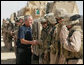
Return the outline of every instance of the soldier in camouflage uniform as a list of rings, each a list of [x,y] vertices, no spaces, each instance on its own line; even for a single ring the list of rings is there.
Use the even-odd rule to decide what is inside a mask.
[[[79,64],[83,63],[83,59],[82,61],[83,55],[83,49],[81,41],[81,26],[79,24],[79,20],[76,19],[80,18],[80,15],[76,15],[78,14],[72,16],[69,14],[67,14],[67,11],[63,9],[57,9],[55,13],[54,12],[55,18],[59,19],[60,17],[62,21],[59,22],[60,26],[59,27],[59,31],[60,35],[59,33],[60,47],[60,52],[59,50],[60,53],[59,58],[59,62],[57,63],[62,64],[66,63],[69,64]]]
[[[53,32],[52,32],[53,36],[50,34],[46,36],[49,36],[49,35],[51,35],[50,37],[51,39],[49,39],[49,37],[48,37],[48,39],[46,38],[47,40],[50,40],[48,42],[45,43],[47,43],[50,42],[51,45],[50,45],[50,48],[51,50],[50,50],[50,64],[64,64],[65,56],[63,55],[63,52],[62,52],[62,44],[60,43],[60,37],[59,37],[59,33],[60,33],[61,29],[64,24],[68,24],[68,22],[67,21],[72,21],[75,20],[75,18],[79,18],[80,16],[79,15],[75,15],[71,17],[71,16],[68,16],[69,14],[67,15],[65,13],[67,11],[62,9],[58,9],[58,10],[56,10],[56,12],[54,13],[55,17],[54,16],[51,16],[48,14],[48,16],[45,17],[48,19],[49,22],[53,24],[49,26],[49,29],[52,26],[52,30],[54,30],[55,29],[55,31],[54,31],[55,33],[53,34]],[[55,25],[56,28],[53,28],[53,26]],[[66,16],[64,16],[64,13]],[[45,45],[45,46],[48,46],[48,45]],[[64,19],[62,19],[64,17]],[[63,15],[63,16],[60,16]],[[53,21],[54,21],[54,24]],[[46,31],[49,32],[49,31]],[[55,19],[57,19],[55,20]],[[58,20],[56,21],[56,20]],[[54,36],[56,36],[54,37]],[[55,24],[56,24],[56,25]],[[52,26],[53,25],[53,26]],[[47,30],[47,29],[46,29]],[[48,33],[47,33],[48,34]],[[55,34],[55,35],[54,35]],[[44,35],[43,35],[44,36]],[[54,52],[54,53],[53,53]],[[46,58],[47,59],[47,58]]]
[[[8,32],[7,31],[8,35],[7,33],[8,37],[7,35],[8,39],[7,40],[9,41],[7,41],[9,45],[8,44],[10,51],[13,50],[12,43],[12,38],[13,40],[12,33],[13,29],[14,31],[14,26],[12,22],[10,21],[9,20],[8,30],[7,28]]]
[[[58,25],[56,24],[57,22],[55,18],[53,13],[48,13],[50,14],[46,15],[46,19],[50,22],[49,28],[51,28],[49,36],[50,36],[50,41],[49,39],[50,47],[50,64],[58,64],[58,55],[57,57],[59,48],[58,39],[58,31],[57,33],[58,29]]]
[[[81,31],[82,33],[81,27],[79,23],[79,20],[75,20],[76,17],[81,17],[79,15],[75,15],[71,17],[70,16],[70,15],[65,13],[64,17],[67,16],[66,18],[70,17],[69,18],[71,19],[68,21],[66,21],[68,22],[64,24],[61,29],[60,34],[60,43],[61,43],[63,47],[62,48],[62,52],[65,58],[65,61],[63,61],[67,64],[83,64],[83,43],[81,41],[81,37],[82,39],[81,34],[82,36]]]
[[[13,25],[12,38],[13,36],[14,42],[14,46],[15,56],[16,54],[16,44],[18,31],[20,26],[23,25],[23,19],[19,18],[21,19],[15,19]]]
[[[12,36],[14,40],[14,50],[16,56],[16,43],[17,31],[18,28],[14,22],[13,25]]]
[[[7,25],[5,32],[6,32],[6,41],[5,39],[7,46],[7,50],[10,51],[12,50],[12,38],[11,34],[13,27],[12,22],[11,24],[10,20],[7,19],[8,24]]]
[[[44,20],[41,21],[42,26],[43,30],[42,28],[41,34],[42,46],[43,47],[39,47],[42,49],[42,53],[40,57],[42,58],[41,61],[42,64],[49,64],[49,63],[50,59],[49,61],[50,55],[48,54],[50,54],[48,50],[48,45],[49,47],[47,40],[48,37],[47,36],[48,32],[47,34],[47,21],[46,20],[42,21]]]
[[[6,48],[7,48],[7,44],[6,41],[7,37],[6,33],[7,35],[6,30],[8,22],[7,21],[3,19],[2,23],[3,21],[2,27],[2,31],[3,41]]]
[[[62,27],[60,34],[61,44],[63,44],[63,52],[65,59],[65,63],[70,64],[82,64],[83,62],[83,49],[81,41],[81,30],[80,26],[76,25],[74,26],[72,27],[74,28],[69,28],[68,26],[68,28],[65,26]],[[68,31],[68,29],[69,29],[69,30]]]
[[[57,33],[58,27],[58,25],[56,25],[57,22],[55,18],[53,13],[51,13],[47,14],[44,18],[48,21],[43,23],[42,24],[43,28],[42,31],[41,35],[42,33],[41,37],[43,44],[43,49],[44,57],[43,55],[44,58],[43,59],[44,63],[49,64],[57,64],[58,62],[58,55],[57,57],[59,48],[58,39],[57,41],[58,35],[57,36],[58,31]]]
[[[41,25],[39,17],[38,19],[34,19],[34,21],[32,25],[32,36],[34,40],[36,40],[40,41],[41,33],[42,26]],[[43,63],[39,60],[42,59],[40,57],[41,53],[40,49],[40,45],[32,45],[32,58],[36,64],[37,63],[41,64]],[[42,42],[38,43],[41,44],[41,43]]]

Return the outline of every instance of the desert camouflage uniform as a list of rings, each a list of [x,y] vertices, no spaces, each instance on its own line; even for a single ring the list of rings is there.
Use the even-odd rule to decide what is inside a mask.
[[[81,30],[80,26],[76,26],[78,25],[74,26],[69,30],[68,31],[66,26],[63,26],[60,33],[61,44],[63,45],[63,52],[65,59],[66,57],[65,63],[70,64],[82,64],[83,62],[83,47],[81,46],[83,46],[81,42]]]
[[[7,34],[6,36],[7,32],[6,34],[7,26],[7,25],[6,21],[3,21],[2,27],[2,31],[3,41],[6,48],[7,48],[7,42],[6,44]]]
[[[21,25],[23,25],[23,22],[18,21],[20,20],[15,21],[17,20],[14,20],[13,27],[12,36],[14,40],[14,46],[15,56],[16,54],[16,47],[17,37],[18,31]]]
[[[49,46],[50,44],[49,43],[50,43],[48,38],[50,38],[48,37],[49,35],[48,35],[49,33],[48,33],[49,31],[47,31],[48,30],[46,27],[45,29],[42,29],[42,32],[41,33],[42,35],[41,35],[41,39],[43,43],[43,59],[42,60],[43,60],[43,64],[49,64],[49,62],[50,60],[49,59],[50,58],[50,55],[49,55],[50,53],[49,53]],[[46,30],[47,29],[47,30]]]
[[[54,40],[53,41],[57,40],[57,47],[55,45],[56,45],[56,44],[52,46],[55,46],[56,47],[56,51],[57,52],[56,55],[54,55],[52,54],[52,56],[51,57],[52,59],[51,60],[52,62],[51,64],[57,63],[56,64],[64,64],[65,63],[64,61],[66,60],[66,58],[63,53],[62,44],[60,42],[62,41],[60,41],[59,34],[63,25],[68,25],[68,24],[71,24],[71,21],[72,21],[72,24],[75,24],[78,23],[78,21],[75,21],[73,22],[73,20],[77,20],[78,18],[80,18],[80,15],[78,15],[77,14],[72,16],[71,14],[67,13],[67,11],[65,9],[60,8],[55,10],[54,15],[57,21],[58,21],[57,18],[62,17],[65,20],[62,22],[57,24],[57,27],[56,28],[57,28],[57,32],[56,35],[57,36],[56,39]],[[54,17],[53,18],[49,16],[50,18],[49,18],[49,21],[50,19],[53,19],[51,22],[54,23],[52,22],[54,19],[53,19]],[[55,62],[53,61],[54,60],[54,57],[57,57],[55,58]],[[62,36],[62,35],[60,37]],[[56,59],[57,58],[57,60]]]
[[[19,28],[19,26],[14,25],[14,29],[12,35],[12,36],[14,40],[14,46],[15,56],[16,54],[16,46],[17,36]]]
[[[14,49],[12,47],[12,37],[11,33],[13,29],[13,24],[10,22],[7,29],[8,30],[7,34],[7,38],[8,48],[10,50]]]
[[[5,24],[4,22],[4,26],[5,26],[3,33],[4,31],[4,35],[3,38],[4,36],[5,45],[8,51],[11,51],[12,49],[12,38],[11,33],[10,33],[12,29],[11,28],[11,24],[7,19]]]
[[[63,64],[65,63],[70,64],[82,64],[83,62],[83,49],[82,44],[84,43],[81,43],[81,37],[82,39],[81,34],[82,36],[81,31],[82,33],[81,26],[79,24],[79,20],[76,20],[81,17],[78,15],[74,15],[72,16],[66,12],[62,12],[65,11],[63,9],[59,9],[59,11],[58,12],[62,14],[59,15],[58,13],[54,13],[57,14],[56,17],[58,16],[59,17],[64,17],[64,20],[61,24],[59,38],[60,36],[60,45],[61,43],[60,48],[60,56],[59,65],[60,63]],[[69,29],[65,26],[67,26],[69,25],[72,27],[68,30]]]
[[[58,33],[57,35],[58,31],[57,33],[58,29],[58,25],[55,25],[56,21],[54,17],[54,14],[52,13],[48,13],[50,14],[46,14],[45,18],[46,18],[47,21],[48,19],[47,27],[42,29],[41,35],[42,33],[41,37],[43,44],[43,50],[44,54],[43,58],[44,56],[43,61],[46,61],[43,63],[50,64],[57,64],[58,62],[58,58],[57,54],[58,56],[58,51],[59,47],[57,46],[61,45],[57,43],[59,42],[57,38],[58,38]],[[57,61],[57,62],[56,63],[56,61]]]

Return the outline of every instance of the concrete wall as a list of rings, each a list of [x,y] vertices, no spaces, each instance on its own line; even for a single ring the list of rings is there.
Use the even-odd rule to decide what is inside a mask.
[[[75,13],[73,14],[78,13],[79,13],[78,7],[76,1],[55,1],[52,11],[53,10],[56,8],[62,8],[66,9],[69,13]]]
[[[21,9],[21,10],[18,11],[18,16],[28,15],[32,15],[35,20],[37,18],[44,15],[45,14],[45,10],[47,2],[48,1],[30,1],[28,2],[26,7]],[[40,10],[40,14],[38,15],[35,14],[35,12],[37,8]]]

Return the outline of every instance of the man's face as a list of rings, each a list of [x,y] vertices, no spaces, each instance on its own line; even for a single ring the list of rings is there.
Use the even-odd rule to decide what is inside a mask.
[[[31,26],[33,21],[32,17],[29,17],[25,22],[25,23],[27,26]]]

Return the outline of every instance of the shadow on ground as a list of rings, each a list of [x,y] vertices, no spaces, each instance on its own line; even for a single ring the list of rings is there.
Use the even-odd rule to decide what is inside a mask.
[[[1,64],[16,64],[16,59],[8,59],[6,60],[1,60]]]
[[[7,50],[7,48],[3,46],[2,48],[1,46],[1,53],[6,52],[14,52],[14,46],[11,51]]]

